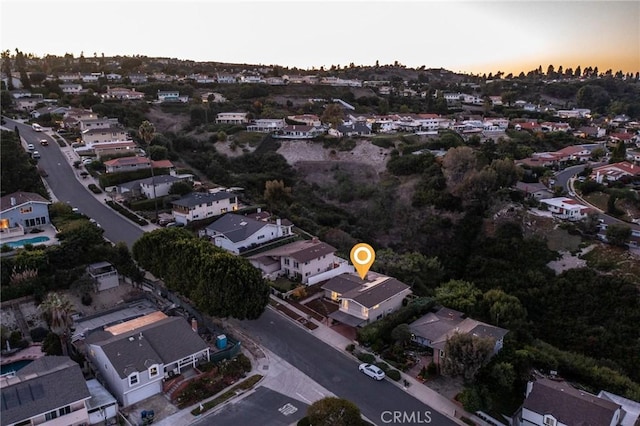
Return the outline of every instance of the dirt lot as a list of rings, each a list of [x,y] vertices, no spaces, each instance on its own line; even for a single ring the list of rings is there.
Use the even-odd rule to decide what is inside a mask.
[[[185,114],[171,114],[163,112],[159,105],[152,105],[147,115],[149,121],[154,124],[156,131],[160,133],[167,132],[172,132],[177,133],[180,131],[189,123],[190,119],[189,115]]]

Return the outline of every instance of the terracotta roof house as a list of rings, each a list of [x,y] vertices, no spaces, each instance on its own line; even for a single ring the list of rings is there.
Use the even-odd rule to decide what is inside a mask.
[[[609,181],[615,181],[625,176],[640,176],[640,166],[637,166],[630,162],[624,161],[625,162],[620,162],[597,167],[592,170],[591,177],[593,179],[600,183],[606,180]]]
[[[295,280],[299,280],[303,284],[314,284],[318,282],[318,276],[328,279],[335,275],[348,271],[353,271],[345,260],[335,256],[335,248],[315,238],[311,240],[302,240],[293,242],[249,257],[249,261],[257,268],[261,270],[264,277],[273,280],[280,276],[285,276]]]
[[[423,346],[433,348],[433,361],[437,366],[445,356],[445,348],[447,339],[456,333],[470,334],[479,337],[488,338],[494,341],[494,355],[502,349],[504,336],[508,333],[508,330],[465,317],[464,313],[448,308],[442,307],[435,312],[430,312],[409,325],[410,330],[412,334],[412,341]]]
[[[211,238],[213,244],[235,254],[239,254],[247,250],[281,238],[293,236],[292,228],[293,224],[290,222],[277,219],[273,222],[269,222],[248,217],[232,213],[227,213],[214,222],[205,229],[205,234]]]
[[[592,209],[579,203],[574,199],[563,197],[556,197],[554,198],[542,199],[541,203],[545,204],[554,217],[574,221],[584,219]]]
[[[28,365],[24,367],[13,376],[5,376],[0,379],[1,405],[1,426],[34,424],[43,425],[77,425],[89,423],[89,415],[86,402],[92,398],[79,365],[68,357],[64,356],[46,356],[33,361]]]
[[[540,378],[527,384],[526,398],[523,404],[513,417],[513,426],[618,426],[623,415],[622,405],[575,388],[565,381],[558,381],[545,378]]]
[[[160,312],[147,315],[91,332],[85,338],[86,355],[93,369],[97,370],[106,383],[109,390],[123,406],[128,406],[161,392],[163,379],[170,376],[195,367],[201,362],[210,360],[210,347],[183,317],[168,317]]]
[[[365,280],[354,274],[346,273],[333,277],[322,286],[326,297],[340,303],[339,309],[329,315],[332,320],[354,327],[362,326],[378,320],[400,308],[404,299],[412,293],[410,287],[396,279],[369,271]]]

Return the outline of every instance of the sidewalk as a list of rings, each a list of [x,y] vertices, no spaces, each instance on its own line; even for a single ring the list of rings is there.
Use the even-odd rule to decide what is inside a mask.
[[[466,412],[462,406],[439,394],[411,376],[401,372],[401,379],[397,382],[389,379],[390,382],[422,402],[461,425],[466,425],[462,422],[461,417],[465,417],[472,420],[477,424],[482,425],[488,425],[487,423],[473,414]],[[349,356],[354,356],[345,350],[348,344],[358,344],[333,330],[327,325],[312,318],[311,321],[318,325],[318,328],[309,332],[324,342]],[[305,318],[309,316],[281,299],[271,296],[280,303],[285,305],[290,309],[298,313]],[[410,384],[407,388],[403,386],[404,379]],[[297,324],[302,327],[299,323],[289,318],[292,322]]]

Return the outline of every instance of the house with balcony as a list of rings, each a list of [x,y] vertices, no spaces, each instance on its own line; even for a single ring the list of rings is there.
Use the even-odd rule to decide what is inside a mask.
[[[322,276],[329,280],[330,275],[343,273],[348,264],[345,260],[335,256],[335,248],[313,237],[313,239],[297,241],[248,257],[252,265],[260,270],[266,279],[274,280],[278,277],[285,276],[293,280],[299,281],[303,284],[310,285],[319,282],[313,278],[324,273],[329,273]]]
[[[116,141],[112,142],[107,142],[95,143],[88,147],[75,149],[76,152],[81,155],[87,154],[89,155],[93,154],[99,159],[109,155],[124,155],[137,152],[137,145],[132,141]]]
[[[129,136],[126,130],[119,127],[104,127],[100,128],[94,128],[82,131],[82,137],[83,143],[87,146],[91,146],[95,144],[110,142],[120,142],[129,140]]]
[[[222,191],[211,193],[193,192],[172,203],[172,213],[177,223],[186,224],[193,221],[205,219],[238,210],[239,206],[238,198],[236,194],[232,192]]]
[[[52,203],[37,193],[25,192],[19,191],[4,196],[0,198],[0,236],[5,238],[22,235],[27,231],[36,227],[46,225],[50,223],[48,206]]]
[[[199,364],[210,360],[210,347],[183,317],[168,317],[161,312],[157,311],[126,321],[89,331],[84,340],[85,355],[92,369],[102,377],[107,387],[122,406],[126,407],[162,392],[163,388],[162,383],[165,378],[191,370]]]
[[[86,270],[87,274],[96,281],[96,291],[98,292],[114,288],[119,286],[119,276],[115,266],[108,262],[104,261],[102,262],[97,262],[89,265]]]
[[[252,132],[269,133],[281,130],[285,127],[285,123],[284,119],[257,119],[252,121],[252,123],[247,126],[247,131]]]
[[[410,324],[409,327],[412,335],[411,340],[416,344],[433,349],[433,361],[436,365],[440,365],[442,361],[446,356],[445,350],[447,340],[456,333],[469,334],[477,337],[490,339],[493,343],[493,355],[497,354],[503,347],[504,336],[508,333],[508,330],[494,326],[466,317],[464,313],[441,306],[438,310],[428,313]]]
[[[91,424],[88,409],[88,402],[92,397],[86,383],[80,367],[76,362],[65,356],[46,356],[35,360],[12,375],[0,377],[1,409],[0,422],[2,426],[32,425],[53,426],[65,425],[76,426]]]
[[[240,254],[245,251],[282,238],[291,237],[294,235],[292,231],[293,225],[290,221],[286,220],[278,219],[274,221],[258,220],[253,218],[232,213],[227,213],[204,229],[204,234],[210,238],[213,244],[235,254]]]
[[[221,124],[230,124],[243,125],[248,123],[247,112],[224,112],[217,114],[216,123]]]
[[[140,100],[145,98],[145,94],[137,91],[133,89],[118,87],[110,88],[112,87],[107,87],[106,93],[101,94],[101,98],[107,100]]]
[[[87,114],[81,114],[79,120],[78,126],[81,131],[100,129],[113,128],[117,128],[121,127],[117,119],[118,118],[107,118],[105,117],[99,118],[91,112]]]
[[[533,381],[528,382],[526,390],[526,398],[522,405],[512,418],[512,426],[556,426],[589,425],[616,426],[625,424],[632,425],[637,421],[637,415],[626,416],[626,412],[619,403],[606,398],[601,398],[588,392],[574,388],[571,384],[562,380],[554,380],[542,377],[538,377]]]
[[[63,83],[65,84],[60,84],[59,86],[63,93],[67,94],[76,95],[77,95],[83,92],[83,88],[82,84],[78,83]]]
[[[157,94],[157,98],[159,102],[177,102],[186,103],[189,101],[189,97],[186,95],[180,95],[180,91],[164,91],[158,90]]]
[[[369,272],[364,280],[357,275],[350,273],[344,273],[328,280],[322,287],[327,298],[339,303],[339,309],[328,316],[334,321],[354,327],[359,327],[381,319],[400,308],[404,299],[412,293],[410,287],[396,279],[377,273]]]
[[[324,133],[326,131],[320,127],[315,127],[304,125],[287,125],[280,130],[274,132],[272,136],[273,138],[282,139],[312,139]]]
[[[579,203],[574,199],[563,197],[554,197],[556,198],[541,199],[541,203],[545,205],[552,214],[553,216],[563,220],[576,221],[586,218],[588,213],[592,211],[592,209]]]

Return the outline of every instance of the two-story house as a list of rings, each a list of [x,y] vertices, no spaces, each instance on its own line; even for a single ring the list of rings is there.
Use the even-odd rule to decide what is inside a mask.
[[[183,317],[168,317],[161,312],[155,312],[150,314],[101,329],[94,330],[87,335],[84,342],[86,354],[92,368],[97,370],[106,383],[107,387],[120,403],[125,407],[162,392],[162,382],[164,378],[194,368],[201,362],[209,362],[210,352],[209,346]]]
[[[63,93],[68,94],[76,95],[81,93],[83,91],[83,87],[82,84],[78,83],[66,83],[64,84],[60,84],[59,86]]]
[[[283,129],[285,126],[285,121],[282,119],[255,119],[251,124],[247,126],[247,131],[252,132],[258,132],[267,133],[277,131]]]
[[[82,139],[85,145],[90,146],[97,143],[116,142],[126,141],[129,140],[129,135],[124,129],[117,127],[111,127],[107,128],[97,128],[85,130],[82,133]]]
[[[242,125],[248,123],[247,112],[224,112],[222,113],[218,113],[216,119],[216,123],[221,124],[235,124]]]
[[[279,239],[292,236],[293,234],[292,230],[293,224],[287,220],[276,219],[276,222],[269,222],[231,213],[228,213],[223,216],[214,222],[205,229],[205,235],[209,236],[214,245],[236,254],[239,254],[248,249]]]
[[[312,277],[330,271],[335,270],[346,262],[335,256],[336,249],[314,237],[312,240],[306,240],[296,241],[261,253],[248,258],[251,263],[262,272],[264,277],[268,279],[274,279],[280,276],[285,276],[293,280],[297,280],[306,285]]]
[[[164,91],[158,90],[157,97],[159,102],[179,102],[186,103],[189,101],[189,97],[186,95],[180,95],[179,91]]]
[[[238,210],[239,206],[237,195],[231,192],[223,191],[219,191],[214,193],[207,193],[193,192],[172,203],[172,213],[176,223],[186,224],[196,220],[200,220]]]
[[[148,199],[163,197],[168,195],[172,186],[177,182],[190,180],[193,175],[174,176],[176,175],[155,175],[157,176],[140,179],[120,184],[116,187],[116,191],[121,195],[128,198],[144,196]]]
[[[590,425],[613,426],[621,425],[625,413],[620,404],[575,388],[565,381],[542,378],[527,383],[526,396],[524,403],[512,419],[512,426],[557,426]],[[633,419],[628,425],[634,425]]]
[[[396,279],[373,272],[369,272],[364,280],[354,274],[345,273],[332,278],[322,286],[326,297],[339,303],[339,309],[328,316],[333,320],[356,328],[378,320],[400,308],[403,300],[412,293],[410,287]]]
[[[92,398],[79,365],[68,357],[64,356],[47,356],[35,360],[21,369],[13,376],[4,376],[0,378],[1,410],[0,422],[2,426],[34,425],[53,426],[67,425],[72,426],[86,425],[90,423],[87,402]]]
[[[493,353],[496,354],[502,349],[504,336],[508,333],[508,330],[493,326],[470,318],[466,318],[464,313],[448,308],[442,307],[436,311],[428,313],[410,324],[409,327],[412,334],[411,339],[416,344],[433,349],[433,362],[438,366],[446,356],[445,350],[447,340],[456,333],[469,334],[478,337],[491,339],[494,343]]]
[[[0,231],[3,236],[10,236],[23,235],[27,230],[50,223],[48,207],[51,202],[47,200],[39,194],[27,192],[16,192],[4,196],[0,198]]]
[[[120,100],[135,100],[144,99],[145,94],[132,89],[118,87],[114,88],[107,87],[106,93],[101,94],[102,99],[113,100],[113,99]]]

